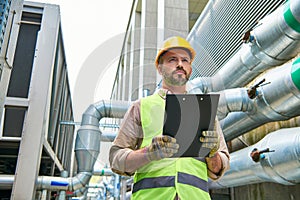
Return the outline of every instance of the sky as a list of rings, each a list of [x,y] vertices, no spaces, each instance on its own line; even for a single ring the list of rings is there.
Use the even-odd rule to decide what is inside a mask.
[[[64,43],[71,92],[73,94],[74,89],[79,73],[86,61],[93,52],[102,45],[111,40],[117,36],[124,35],[129,20],[130,12],[133,0],[86,0],[82,1],[74,0],[31,0],[29,1],[37,2],[55,4],[60,6],[61,20],[61,24]],[[103,66],[104,74],[97,80],[98,86],[96,86],[95,99],[110,99],[111,89],[114,80],[117,64],[117,60],[112,61],[107,61],[104,63],[109,63],[109,66]],[[121,40],[114,42],[112,48],[120,54],[122,45]],[[100,85],[105,85],[105,87],[100,87]]]

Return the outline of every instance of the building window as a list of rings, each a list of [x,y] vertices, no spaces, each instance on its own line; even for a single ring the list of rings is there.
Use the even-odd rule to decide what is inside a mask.
[[[25,107],[18,107],[6,106],[5,111],[4,117],[3,132],[3,136],[6,137],[21,137],[23,128],[24,120],[27,108]]]
[[[37,37],[38,37],[38,32],[40,29],[40,25],[33,20],[35,18],[31,16],[29,17],[24,17],[23,15],[22,19],[17,42],[17,46],[14,59],[12,71],[8,89],[7,96],[11,97],[15,97],[28,98],[32,70],[33,62],[35,54]]]

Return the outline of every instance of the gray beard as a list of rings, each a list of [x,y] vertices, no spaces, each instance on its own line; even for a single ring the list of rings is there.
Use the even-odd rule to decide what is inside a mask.
[[[185,85],[189,79],[187,77],[183,78],[185,77],[181,77],[184,75],[177,75],[177,78],[174,77],[172,73],[171,75],[164,74],[163,75],[165,81],[168,85],[181,86]]]

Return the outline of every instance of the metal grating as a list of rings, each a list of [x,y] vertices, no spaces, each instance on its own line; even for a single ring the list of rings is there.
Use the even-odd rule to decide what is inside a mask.
[[[278,8],[278,7],[286,2],[286,0],[244,0],[238,1],[234,0],[218,1],[210,0],[204,10],[201,14],[187,38],[195,49],[197,54],[193,63],[193,72],[191,79],[201,76],[209,77],[214,75],[234,54],[240,47],[242,43],[241,39],[244,33],[256,24],[257,20],[258,21]]]
[[[4,38],[5,31],[7,23],[7,21],[9,13],[11,2],[11,0],[0,0],[0,51],[1,49]]]

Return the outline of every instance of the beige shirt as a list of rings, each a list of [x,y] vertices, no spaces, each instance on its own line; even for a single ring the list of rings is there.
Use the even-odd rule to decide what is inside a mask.
[[[127,156],[131,151],[139,149],[143,139],[143,132],[141,124],[140,111],[140,100],[136,100],[131,106],[125,115],[120,128],[119,132],[116,137],[110,150],[109,157],[110,165],[113,171],[119,174],[124,175],[132,175],[126,169],[125,161]],[[217,130],[220,136],[220,146],[218,152],[222,160],[223,167],[219,174],[215,174],[208,170],[208,175],[212,180],[216,180],[220,178],[229,168],[229,154],[222,130],[218,122],[218,126]]]

